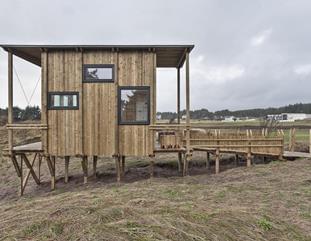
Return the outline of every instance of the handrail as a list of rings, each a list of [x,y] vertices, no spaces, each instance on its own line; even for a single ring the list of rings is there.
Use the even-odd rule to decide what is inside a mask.
[[[26,123],[24,124],[7,124],[6,127],[7,130],[13,130],[30,129],[46,130],[48,129],[48,125],[44,124]]]

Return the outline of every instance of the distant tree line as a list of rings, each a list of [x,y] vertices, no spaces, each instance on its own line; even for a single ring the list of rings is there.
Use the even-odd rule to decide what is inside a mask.
[[[240,118],[261,118],[271,114],[292,113],[302,113],[311,114],[311,103],[305,103],[307,104],[300,103],[292,104],[285,106],[277,108],[260,108],[243,110],[231,111],[227,109],[213,112],[211,112],[204,108],[199,110],[190,111],[190,115],[192,119],[203,119],[216,120],[221,119],[226,116],[232,116]],[[161,119],[173,119],[177,118],[177,112],[159,112],[156,114],[161,115]],[[181,110],[181,116],[186,114],[186,110]]]
[[[14,121],[36,120],[40,120],[41,118],[41,111],[39,107],[40,106],[28,106],[24,109],[17,107],[13,107],[13,117]],[[0,117],[3,119],[7,119],[7,108],[5,109],[1,109],[0,107]]]
[[[277,108],[262,108],[242,110],[232,111],[228,110],[228,109],[212,112],[205,108],[198,110],[190,111],[190,115],[192,119],[204,119],[215,120],[220,119],[226,116],[232,116],[240,118],[246,118],[244,117],[253,118],[259,118],[264,117],[270,114],[293,113],[302,113],[311,114],[311,103],[302,104],[304,103],[298,103]],[[41,117],[41,111],[39,106],[29,106],[24,109],[17,107],[13,107],[13,117],[15,121],[35,120],[39,120]],[[169,120],[177,118],[177,112],[158,112],[157,115],[161,115],[161,119],[167,119]],[[0,117],[3,119],[7,117],[7,109],[0,109]],[[182,110],[180,116],[185,115],[187,111]]]

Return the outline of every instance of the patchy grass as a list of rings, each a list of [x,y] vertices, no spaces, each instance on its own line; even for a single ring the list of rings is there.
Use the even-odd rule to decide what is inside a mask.
[[[272,223],[264,217],[265,218],[261,218],[258,222],[258,224],[264,231],[268,231],[272,229]]]
[[[155,178],[149,180],[148,158],[126,158],[126,175],[121,185],[115,182],[114,160],[107,158],[98,159],[98,179],[89,178],[89,183],[84,186],[80,160],[74,158],[70,163],[70,178],[68,184],[64,184],[64,160],[58,159],[56,167],[57,172],[56,191],[50,191],[49,175],[45,164],[42,171],[42,185],[38,187],[31,178],[22,198],[17,197],[19,181],[11,163],[4,159],[0,159],[0,240],[107,240],[111,241],[134,240],[236,240],[247,241],[256,240],[307,241],[311,240],[311,160],[298,160],[294,162],[273,161],[267,164],[259,164],[247,169],[242,163],[238,168],[228,161],[221,163],[221,173],[216,175],[211,171],[207,171],[204,166],[206,154],[195,153],[190,164],[190,176],[180,177],[177,170],[177,155],[172,154],[158,155],[155,167]]]

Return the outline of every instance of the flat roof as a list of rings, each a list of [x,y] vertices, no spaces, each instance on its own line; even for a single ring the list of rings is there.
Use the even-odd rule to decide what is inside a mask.
[[[79,51],[96,50],[103,50],[126,51],[131,51],[129,50],[137,51],[144,50],[151,51],[155,51],[157,55],[157,67],[175,67],[177,68],[182,66],[185,60],[185,54],[188,50],[189,53],[194,47],[194,45],[18,45],[0,44],[1,47],[5,50],[12,53],[17,56],[36,65],[41,66],[41,51],[62,50],[75,50]]]

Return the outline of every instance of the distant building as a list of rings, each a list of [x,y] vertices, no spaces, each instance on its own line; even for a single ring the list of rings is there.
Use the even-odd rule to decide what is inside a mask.
[[[293,121],[309,119],[311,119],[311,114],[301,113],[283,113],[281,114],[271,115],[267,115],[267,119],[269,120],[284,121],[289,121],[287,122]]]
[[[181,119],[184,120],[186,120],[186,115],[182,115]]]
[[[161,114],[157,114],[156,116],[156,120],[161,120],[162,118]]]
[[[237,118],[233,116],[225,116],[223,120],[225,122],[232,122],[237,120]]]

